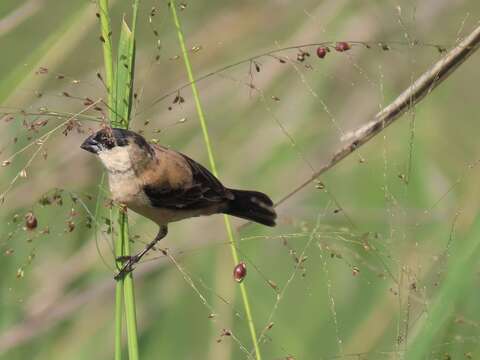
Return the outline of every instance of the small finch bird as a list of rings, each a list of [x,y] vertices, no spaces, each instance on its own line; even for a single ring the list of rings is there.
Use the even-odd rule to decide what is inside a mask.
[[[171,149],[158,145],[149,143],[140,135],[132,131],[115,128],[105,128],[88,137],[82,144],[81,148],[99,156],[108,173],[109,185],[113,200],[148,218],[158,224],[160,228],[156,238],[137,254],[123,259],[125,263],[116,278],[121,277],[133,270],[133,266],[168,233],[168,223],[192,217],[222,213],[235,216],[269,226],[275,226],[276,215],[272,201],[266,194],[255,191],[236,190],[225,187],[219,180],[204,167],[185,155]]]

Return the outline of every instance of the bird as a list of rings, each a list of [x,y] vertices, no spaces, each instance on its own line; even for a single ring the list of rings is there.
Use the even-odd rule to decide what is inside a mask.
[[[272,201],[269,196],[259,191],[241,190],[226,187],[206,168],[188,156],[170,148],[149,142],[141,135],[133,131],[120,128],[104,127],[85,139],[80,148],[96,155],[106,169],[111,195],[114,201],[155,222],[159,227],[158,234],[145,248],[134,255],[117,259],[124,262],[123,266],[115,277],[117,280],[133,270],[133,266],[162,239],[167,235],[169,223],[193,217],[217,214],[227,214],[271,227],[275,226],[277,215]]]

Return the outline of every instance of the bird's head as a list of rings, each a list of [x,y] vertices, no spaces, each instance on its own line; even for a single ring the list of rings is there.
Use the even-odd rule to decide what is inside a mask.
[[[141,164],[153,156],[153,151],[151,147],[145,139],[140,135],[132,131],[118,128],[103,128],[87,138],[82,144],[81,148],[98,156],[102,162],[109,171],[118,172],[124,171],[132,168],[132,164]]]

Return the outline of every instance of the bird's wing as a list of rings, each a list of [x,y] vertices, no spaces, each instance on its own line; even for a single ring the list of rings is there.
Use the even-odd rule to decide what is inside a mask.
[[[144,191],[150,200],[153,206],[158,207],[174,209],[195,210],[203,208],[208,208],[216,204],[224,202],[233,198],[233,194],[226,188],[221,183],[212,173],[192,159],[180,153],[175,153],[181,156],[182,159],[191,171],[191,181],[188,185],[176,187],[168,186],[148,185],[144,186]]]

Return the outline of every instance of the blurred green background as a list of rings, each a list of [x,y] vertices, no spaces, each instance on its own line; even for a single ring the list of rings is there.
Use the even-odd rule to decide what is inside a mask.
[[[476,243],[479,188],[478,102],[479,54],[470,60],[411,112],[325,175],[320,183],[312,183],[278,208],[279,220],[275,229],[252,225],[236,233],[248,272],[246,280],[264,359],[402,359],[411,344],[423,340],[424,330],[434,326],[427,359],[480,359],[479,267],[475,261],[464,261],[461,247]],[[100,124],[81,118],[68,124],[74,128],[64,136],[65,122],[84,109],[85,97],[94,100],[105,96],[105,89],[96,72],[104,73],[96,5],[93,1],[3,0],[0,4],[0,160],[14,159],[0,168],[1,220],[0,357],[7,359],[113,359],[113,272],[107,189],[98,187],[103,172],[96,160],[78,148],[83,138]],[[297,50],[277,52],[287,63],[269,56],[256,59],[260,72],[247,62],[198,83],[222,180],[228,186],[265,191],[276,201],[308,178],[343,144],[342,138],[366,122],[441,56],[436,49],[421,44],[432,43],[451,48],[480,22],[480,2],[472,0],[374,1],[314,0],[282,1],[186,1],[181,17],[197,77],[257,54],[287,46],[332,41],[368,41],[372,48],[357,46],[345,53],[330,52],[322,61],[315,56],[315,47],[301,47],[312,54],[303,63],[296,60]],[[237,285],[232,278],[233,266],[221,215],[175,223],[161,245],[169,250],[176,262],[155,253],[135,270],[141,359],[249,359],[251,344]],[[207,158],[189,87],[180,92],[186,103],[172,104],[176,89],[187,81],[166,2],[141,1],[136,66],[136,103],[132,128],[207,165]],[[139,248],[156,234],[156,225],[131,214],[132,241]],[[131,12],[130,1],[112,1],[113,40],[117,40],[122,14]],[[24,215],[32,210],[40,223],[34,231],[24,230]],[[44,142],[36,140],[60,125]],[[90,109],[88,116],[99,117],[103,112]],[[388,44],[390,51],[380,50],[379,42]],[[155,100],[173,91],[163,102]],[[418,39],[419,46],[407,45]]]

